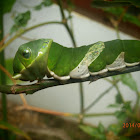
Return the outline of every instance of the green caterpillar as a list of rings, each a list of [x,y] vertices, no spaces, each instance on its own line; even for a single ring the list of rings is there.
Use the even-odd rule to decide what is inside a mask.
[[[67,80],[71,78],[75,78],[80,79],[85,78],[91,75],[95,75],[102,74],[108,71],[119,70],[127,66],[132,66],[140,64],[140,41],[132,40],[116,40],[105,42],[99,42],[89,45],[76,48],[68,48],[58,44],[54,42],[50,39],[41,39],[29,42],[20,46],[15,56],[13,63],[14,79],[19,79],[24,81],[28,81],[41,80],[45,75],[48,77],[53,77],[59,80]]]

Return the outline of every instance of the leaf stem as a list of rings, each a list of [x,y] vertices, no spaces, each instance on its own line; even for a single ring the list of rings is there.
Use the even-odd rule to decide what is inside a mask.
[[[120,39],[120,36],[118,26],[115,27],[115,28],[117,36],[117,39]]]
[[[16,85],[16,81],[13,79],[11,74],[0,64],[0,70],[2,70],[10,79],[14,84],[15,85]]]

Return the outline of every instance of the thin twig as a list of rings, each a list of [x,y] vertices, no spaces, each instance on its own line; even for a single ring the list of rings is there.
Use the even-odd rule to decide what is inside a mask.
[[[11,80],[14,84],[15,86],[16,84],[16,80],[13,79],[11,74],[0,64],[0,68]],[[23,94],[19,94],[21,99],[23,103],[23,105],[27,105],[27,102]]]
[[[9,37],[9,34],[5,35],[4,37],[0,42],[0,46],[2,46],[7,38]]]
[[[0,64],[0,68],[11,80],[14,84],[15,85],[16,85],[16,81],[13,79],[11,74]]]
[[[27,106],[28,104],[23,94],[19,94],[21,99],[23,103],[23,106]]]
[[[128,67],[124,69],[121,71],[110,71],[106,73],[103,75],[94,76],[90,76],[84,79],[70,79],[63,84],[57,80],[53,79],[42,80],[40,83],[38,83],[30,85],[14,85],[16,86],[10,85],[0,85],[0,92],[6,93],[9,94],[21,94],[19,93],[33,94],[33,93],[42,89],[43,89],[47,88],[62,85],[60,86],[67,84],[83,82],[88,81],[92,82],[97,80],[103,78],[116,75],[122,74],[130,72],[132,72],[140,70],[140,65],[139,65],[132,67]]]
[[[72,41],[74,47],[76,47],[76,45],[77,47],[76,42],[71,29],[70,29],[68,25],[67,18],[65,17],[64,10],[63,9],[61,0],[57,0],[57,2],[59,6],[62,18],[62,21],[65,27],[68,32],[68,34],[69,34]]]
[[[20,110],[30,110],[42,113],[47,114],[55,115],[62,116],[75,116],[73,114],[69,113],[58,112],[50,110],[43,109],[41,108],[28,105],[24,106],[19,106],[15,109]]]

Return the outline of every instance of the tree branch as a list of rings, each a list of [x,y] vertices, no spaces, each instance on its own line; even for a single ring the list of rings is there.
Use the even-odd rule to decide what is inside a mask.
[[[40,90],[51,87],[62,85],[74,83],[84,82],[88,81],[93,82],[99,79],[111,76],[113,76],[117,75],[131,72],[138,71],[140,70],[140,65],[136,65],[138,66],[131,67],[127,67],[125,68],[121,71],[116,71],[110,72],[110,71],[104,74],[105,75],[89,76],[88,78],[82,79],[71,79],[67,81],[66,81],[63,83],[60,81],[53,79],[49,79],[43,80],[39,83],[32,84],[30,85],[0,85],[0,92],[8,94],[19,94],[21,93],[32,94]]]

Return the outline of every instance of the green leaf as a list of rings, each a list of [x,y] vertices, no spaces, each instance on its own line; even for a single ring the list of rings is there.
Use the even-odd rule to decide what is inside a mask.
[[[138,25],[136,26],[140,26],[140,19],[136,16],[132,14],[127,12],[127,13],[124,14],[122,18],[122,19],[124,22],[128,21],[129,22]],[[109,13],[113,14],[113,15],[118,17],[121,16],[124,11],[124,8],[122,7],[116,7],[118,8],[114,7],[110,7],[108,8],[104,8],[104,11]]]
[[[52,5],[53,3],[53,1],[51,0],[43,0],[40,4],[35,6],[34,9],[37,10],[41,10],[43,6],[47,7]]]
[[[3,4],[3,13],[5,13],[10,12],[13,6],[16,1],[17,0],[2,0]]]
[[[30,11],[26,11],[26,12],[18,14],[15,18],[14,21],[17,26],[22,27],[20,26],[24,27],[28,24],[27,23],[31,16],[30,15]]]
[[[98,128],[98,129],[100,133],[104,133],[105,131],[105,129],[103,125],[101,124],[103,123],[99,123]]]
[[[122,107],[123,110],[128,110],[129,112],[133,112],[131,106],[131,101],[127,101],[127,103],[126,101]]]
[[[12,125],[6,122],[2,121],[0,121],[0,128],[6,130],[12,131],[14,133],[20,136],[23,136],[25,139],[30,140],[32,139],[25,133],[16,127],[15,127]]]
[[[132,90],[137,92],[138,90],[137,85],[131,74],[123,74],[122,76],[121,74],[121,79],[122,83],[126,85],[131,89],[132,89]]]
[[[121,93],[118,93],[115,98],[117,104],[122,104],[123,102],[122,98],[120,94]]]
[[[107,129],[109,130],[107,131],[111,131],[116,135],[118,135],[120,132],[122,128],[122,126],[118,124],[113,124],[109,125]]]
[[[120,123],[124,122],[124,121],[127,117],[126,112],[121,110],[122,111],[117,111],[115,112],[115,116],[118,118],[119,122],[122,122]]]
[[[83,125],[78,126],[86,133],[91,136],[94,137],[100,134],[99,133],[99,132],[97,128],[94,128],[89,126]]]
[[[104,11],[112,14],[116,16],[120,16],[124,11],[125,10],[121,7],[116,7],[118,8],[114,7],[109,7],[111,8],[104,8]]]
[[[120,110],[115,112],[115,115],[118,119],[121,125],[122,125],[122,124],[128,116],[127,114],[128,112],[132,114],[133,112],[132,108],[131,107],[131,101],[128,101],[123,104],[121,106]]]
[[[123,21],[130,21],[128,22],[138,25],[136,26],[140,26],[140,19],[137,17],[133,15],[129,14],[126,13],[123,18]]]
[[[18,26],[17,25],[13,25],[11,29],[10,30],[10,35],[12,35],[12,33],[16,32],[18,30]]]
[[[42,3],[34,7],[35,10],[41,10],[42,6]]]
[[[45,6],[51,6],[53,4],[52,0],[43,0],[42,4]]]
[[[23,13],[19,13],[14,19],[15,24],[11,27],[10,31],[10,35],[11,34],[19,30],[21,27],[25,27],[27,24],[31,17],[31,15],[30,11],[27,11]]]
[[[100,123],[99,122],[98,128],[96,128],[84,125],[80,125],[80,128],[85,132],[92,137],[94,137],[101,140],[106,140],[105,131],[105,130],[104,126]]]
[[[120,110],[115,112],[115,115],[121,123],[125,121],[124,120],[128,117],[126,112],[131,112],[132,113],[133,112],[131,107],[131,103],[130,101],[126,102],[123,104],[123,107],[122,105]]]
[[[76,8],[72,0],[66,0],[66,2],[68,6],[68,8],[74,9],[75,8]]]
[[[109,7],[122,6],[126,6],[133,5],[137,7],[140,7],[140,1],[138,0],[105,0],[107,1],[103,0],[93,0],[92,5],[92,6],[97,7]]]

